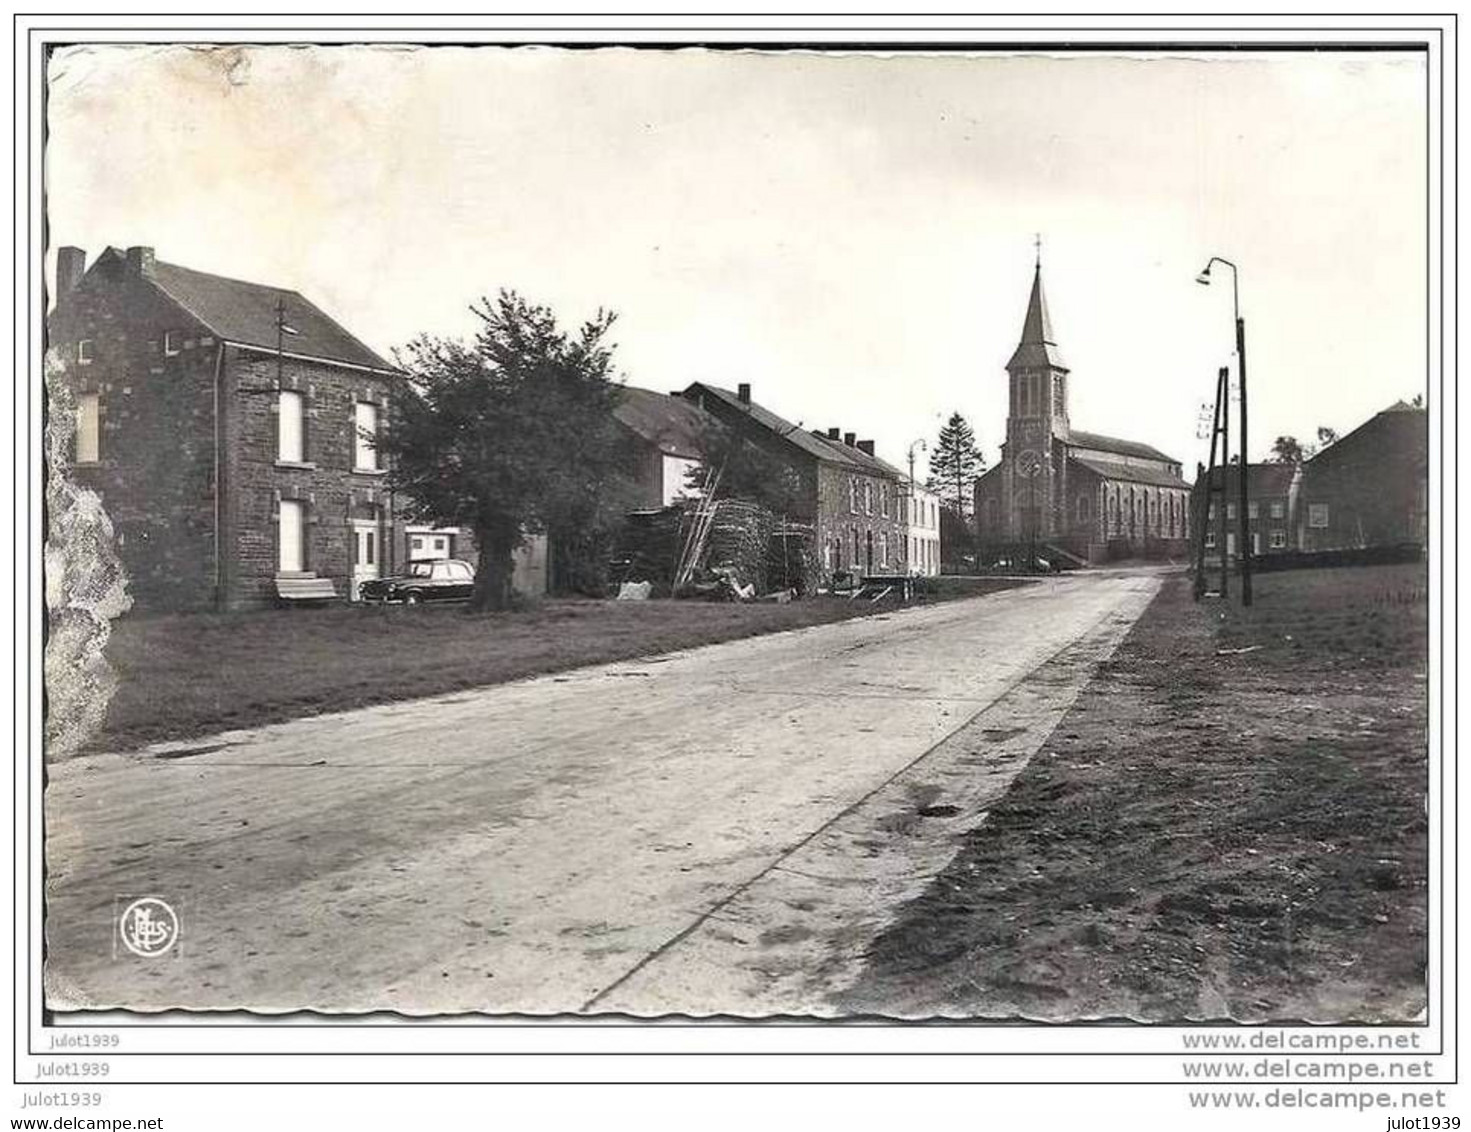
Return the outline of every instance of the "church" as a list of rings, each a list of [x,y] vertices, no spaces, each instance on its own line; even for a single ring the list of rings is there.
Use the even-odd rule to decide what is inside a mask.
[[[1037,556],[1084,565],[1129,558],[1184,559],[1188,556],[1189,484],[1182,478],[1180,461],[1142,443],[1082,431],[1071,426],[1068,405],[1070,371],[1057,346],[1043,288],[1039,254],[1019,344],[1007,365],[1011,398],[1000,462],[976,481],[975,516],[982,557],[1008,557],[1012,548],[1035,545]]]

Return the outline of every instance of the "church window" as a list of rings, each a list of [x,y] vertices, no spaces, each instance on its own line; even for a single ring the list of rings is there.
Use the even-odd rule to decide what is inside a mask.
[[[1060,417],[1064,415],[1065,403],[1064,383],[1065,378],[1060,375],[1053,378],[1053,414]]]

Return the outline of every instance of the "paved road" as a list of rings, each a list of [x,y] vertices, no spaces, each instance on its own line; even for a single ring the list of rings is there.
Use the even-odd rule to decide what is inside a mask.
[[[1156,575],[1119,573],[1071,576],[1000,594],[445,696],[60,764],[48,785],[48,997],[53,1006],[520,1012],[826,1013],[826,998],[855,975],[866,943],[953,855],[958,834],[977,823],[1156,592]],[[115,915],[131,896],[163,896],[183,922],[178,946],[164,958],[139,958],[116,945]]]

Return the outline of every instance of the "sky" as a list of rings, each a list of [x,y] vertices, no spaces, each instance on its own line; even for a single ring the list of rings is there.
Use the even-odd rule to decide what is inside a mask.
[[[753,387],[753,398],[791,420],[875,439],[879,455],[903,467],[913,440],[930,442],[952,411],[969,419],[989,463],[1005,437],[1006,363],[1019,337],[1040,234],[1043,276],[1058,344],[1071,369],[1072,426],[1154,444],[1191,467],[1206,455],[1199,414],[1233,348],[1230,287],[1193,282],[1212,254],[1237,262],[1246,329],[1253,460],[1281,433],[1311,439],[1320,425],[1346,432],[1398,399],[1427,393],[1426,77],[1424,56],[1409,52],[1186,57],[774,53],[527,48],[297,47],[222,48],[89,46],[58,52],[48,74],[47,214],[51,241],[88,250],[148,243],[163,261],[300,291],[385,356],[418,334],[472,335],[471,301],[506,287],[549,306],[571,327],[601,307],[616,311],[617,366],[629,384],[669,392],[696,380]]]

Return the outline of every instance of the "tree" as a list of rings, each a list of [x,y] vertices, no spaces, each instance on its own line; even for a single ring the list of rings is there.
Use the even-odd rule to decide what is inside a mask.
[[[1269,462],[1287,464],[1301,464],[1306,457],[1303,446],[1295,437],[1288,435],[1282,435],[1277,437],[1273,443]]]
[[[1313,455],[1335,443],[1339,438],[1338,432],[1330,427],[1319,426],[1317,430],[1318,442],[1313,451]]]
[[[937,442],[929,457],[926,487],[940,496],[942,503],[965,520],[973,508],[974,481],[985,465],[970,425],[958,412],[954,412],[940,431]]]
[[[391,487],[406,500],[405,509],[413,518],[471,528],[479,555],[470,610],[507,609],[511,600],[512,555],[529,532],[572,537],[602,511],[627,458],[612,413],[619,390],[612,380],[612,349],[604,342],[616,316],[601,310],[573,336],[560,329],[551,310],[504,289],[493,302],[484,298],[470,308],[482,324],[472,343],[422,336],[409,344],[400,360],[406,374],[394,397],[394,413],[379,443],[389,459]]]

